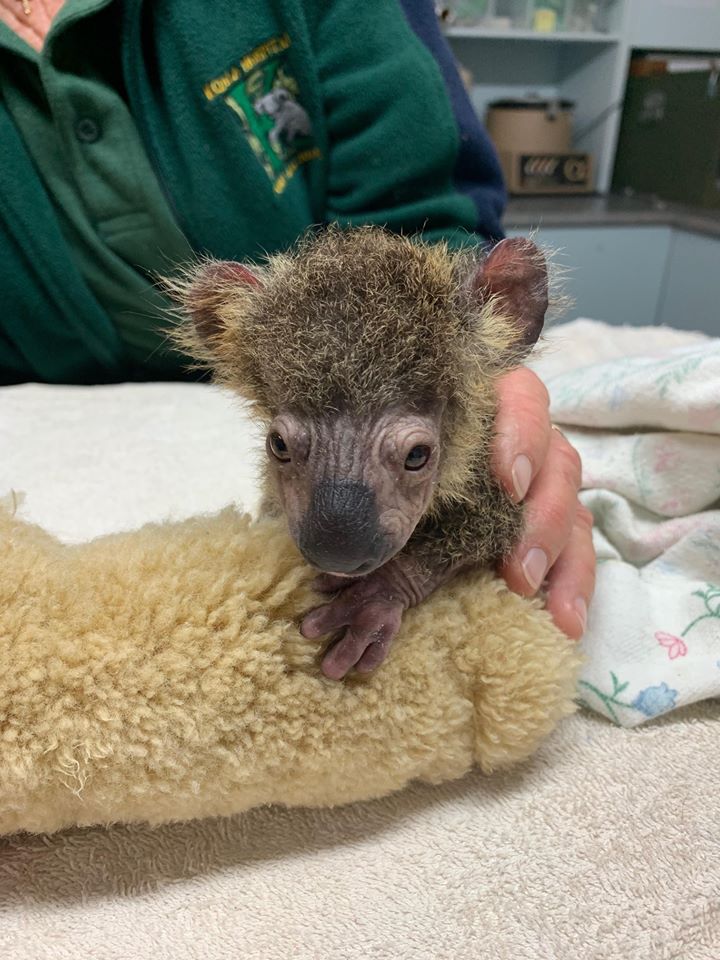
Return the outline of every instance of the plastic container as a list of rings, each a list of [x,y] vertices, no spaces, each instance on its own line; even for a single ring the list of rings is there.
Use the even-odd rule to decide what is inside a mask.
[[[532,28],[538,32],[552,32],[564,29],[568,0],[534,0],[532,19]]]

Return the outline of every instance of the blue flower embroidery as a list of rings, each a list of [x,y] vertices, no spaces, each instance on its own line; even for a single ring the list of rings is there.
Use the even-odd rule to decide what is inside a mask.
[[[640,691],[632,703],[633,707],[649,717],[656,716],[672,709],[675,705],[678,691],[670,688],[663,681],[660,685],[649,687]]]

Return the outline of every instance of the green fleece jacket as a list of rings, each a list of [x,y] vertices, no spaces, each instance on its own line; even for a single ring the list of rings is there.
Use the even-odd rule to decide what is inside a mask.
[[[177,373],[178,358],[162,347],[160,295],[153,286],[153,275],[196,253],[250,261],[291,245],[309,225],[338,220],[341,224],[382,223],[394,230],[461,242],[470,235],[497,240],[505,194],[495,156],[466,98],[428,0],[270,0],[239,3],[228,0],[67,0],[39,56],[3,27],[0,46],[0,381],[100,382]]]

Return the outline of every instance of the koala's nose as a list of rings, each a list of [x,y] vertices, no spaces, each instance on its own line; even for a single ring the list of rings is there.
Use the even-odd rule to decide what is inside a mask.
[[[361,482],[347,479],[321,481],[314,488],[309,508],[302,525],[298,539],[298,546],[308,562],[319,569],[331,572],[352,574],[362,567],[371,568],[382,558],[385,549],[384,538],[379,526],[377,504],[373,491]]]

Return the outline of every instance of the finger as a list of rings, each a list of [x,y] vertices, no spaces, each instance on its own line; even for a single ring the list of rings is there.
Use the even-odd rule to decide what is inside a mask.
[[[512,590],[523,595],[534,595],[570,539],[578,506],[577,493],[581,479],[581,462],[578,454],[561,433],[552,430],[550,445],[545,462],[526,499],[524,533],[519,545],[502,565],[500,572]]]
[[[303,618],[300,628],[301,635],[308,639],[316,639],[336,631],[342,627],[346,626],[351,622],[356,606],[352,601],[346,601],[341,594],[331,602],[315,608]]]
[[[366,605],[358,612],[351,625],[340,639],[329,649],[322,662],[322,672],[331,679],[342,679],[351,668],[355,667],[362,672],[368,672],[378,666],[385,657],[391,642],[399,630],[402,617],[402,606],[395,603],[378,602]]]
[[[329,649],[322,659],[321,668],[323,674],[331,680],[341,680],[360,659],[368,645],[368,637],[357,633],[350,626],[345,632]]]
[[[534,479],[542,468],[549,448],[552,432],[549,411],[549,395],[542,381],[528,368],[522,367],[503,376],[497,383],[498,404],[491,460],[493,472],[511,496],[518,502],[524,499]]]
[[[371,672],[379,666],[385,659],[390,644],[391,638],[379,639],[369,644],[356,665],[356,670],[360,673],[367,673]]]
[[[384,661],[391,643],[399,631],[402,618],[402,610],[396,606],[388,609],[382,623],[376,631],[374,640],[369,644],[356,665],[357,672],[368,673],[375,669]]]
[[[587,620],[587,610],[594,592],[596,573],[596,559],[592,539],[592,514],[582,504],[578,509],[574,526],[569,540],[549,574],[546,605],[558,627],[572,639],[580,639],[585,631]]]

